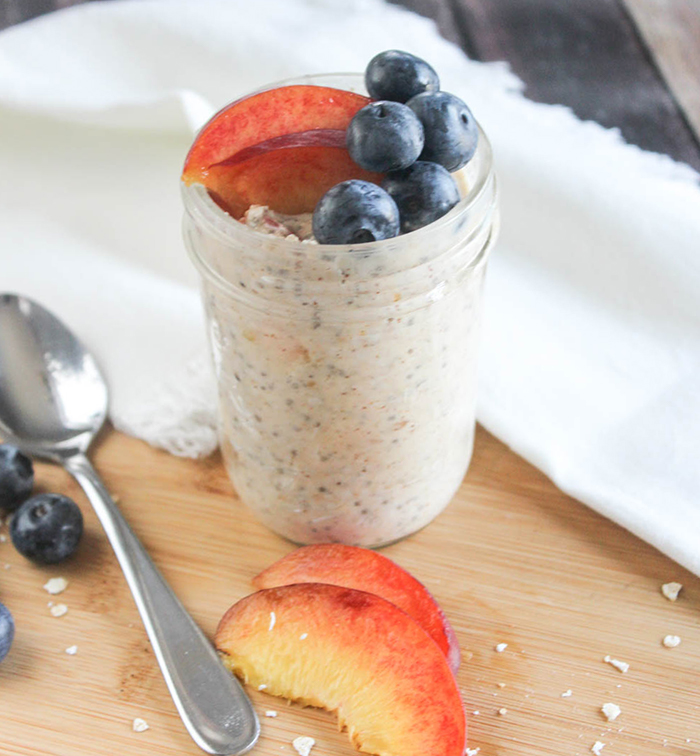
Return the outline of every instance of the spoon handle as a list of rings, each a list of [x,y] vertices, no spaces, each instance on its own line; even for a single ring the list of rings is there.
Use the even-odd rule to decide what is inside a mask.
[[[223,665],[212,646],[170,588],[119,510],[86,455],[77,454],[63,461],[64,466],[76,479],[87,495],[108,537],[128,583],[169,690],[186,728],[196,743],[207,753],[225,756],[246,753],[255,743],[259,734],[259,722],[251,704],[237,680]]]

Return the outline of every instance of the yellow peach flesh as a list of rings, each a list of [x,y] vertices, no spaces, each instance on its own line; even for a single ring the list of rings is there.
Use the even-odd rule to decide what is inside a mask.
[[[462,756],[465,747],[466,725],[462,703],[453,675],[440,649],[415,620],[391,603],[372,594],[331,585],[306,583],[259,591],[235,604],[222,619],[216,634],[216,645],[228,667],[252,687],[267,686],[264,692],[337,712],[341,726],[347,727],[351,741],[362,752],[386,756]]]

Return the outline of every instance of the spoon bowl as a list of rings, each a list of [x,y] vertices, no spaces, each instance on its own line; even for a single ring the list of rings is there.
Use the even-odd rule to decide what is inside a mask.
[[[32,300],[15,294],[0,294],[0,434],[29,454],[60,463],[82,486],[102,525],[118,559],[141,616],[156,657],[179,714],[194,741],[206,752],[217,756],[234,756],[248,752],[258,739],[260,728],[253,706],[235,677],[223,666],[213,647],[176,597],[137,538],[85,454],[107,417],[108,387],[92,355],[56,317]]]
[[[93,357],[59,320],[44,308],[27,298],[12,294],[2,294],[0,299],[0,432],[7,436],[22,440],[24,447],[33,454],[54,459],[80,451],[86,451],[92,439],[104,423],[108,407],[108,393],[105,381]]]

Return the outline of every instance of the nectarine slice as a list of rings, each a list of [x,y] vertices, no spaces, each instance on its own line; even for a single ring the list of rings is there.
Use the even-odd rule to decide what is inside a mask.
[[[239,219],[251,205],[265,205],[280,213],[293,214],[312,212],[324,193],[336,184],[349,179],[358,178],[378,183],[382,180],[381,175],[365,171],[354,163],[345,148],[326,146],[300,146],[256,153],[241,162],[233,161],[214,166],[209,169],[205,184],[214,200],[235,218]]]
[[[452,670],[456,673],[460,663],[460,651],[454,631],[438,604],[428,590],[408,572],[380,553],[359,547],[336,544],[319,544],[299,548],[279,560],[253,579],[253,585],[257,588],[268,588],[296,583],[328,583],[373,593],[393,603],[415,619],[434,640],[445,655]]]
[[[322,129],[345,131],[355,113],[371,101],[368,97],[355,93],[334,88],[310,85],[291,85],[267,90],[239,99],[216,113],[199,132],[186,158],[183,177],[189,183],[204,175],[211,166],[227,159],[246,148],[260,144],[276,137]]]
[[[228,609],[217,629],[215,643],[226,665],[245,682],[256,687],[265,684],[267,693],[337,712],[340,725],[347,728],[351,742],[362,752],[387,756],[463,756],[466,742],[466,719],[457,684],[442,652],[418,623],[395,605],[373,594],[332,585],[307,583],[262,590],[243,599]]]
[[[371,100],[365,96],[339,89],[309,85],[292,85],[269,90],[243,98],[219,111],[198,134],[186,158],[182,179],[187,184],[200,183],[206,186],[219,204],[238,219],[251,204],[264,204],[281,213],[311,212],[322,195],[334,184],[352,178],[380,181],[382,176],[364,171],[351,160],[345,148],[345,131],[354,114]]]

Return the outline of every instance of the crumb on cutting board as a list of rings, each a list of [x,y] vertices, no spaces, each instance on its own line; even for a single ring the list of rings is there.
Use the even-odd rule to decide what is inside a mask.
[[[613,703],[605,703],[601,708],[602,712],[608,721],[613,721],[620,715],[621,711],[620,707]]]
[[[310,753],[315,744],[315,740],[313,738],[306,736],[301,736],[293,739],[292,745],[300,756],[309,756]]]
[[[669,600],[673,602],[677,600],[679,593],[683,587],[681,583],[675,582],[670,582],[662,585],[661,590],[662,594]]]
[[[56,595],[61,593],[68,587],[68,582],[65,578],[61,577],[50,578],[44,585],[43,587],[50,595]]]
[[[604,662],[609,664],[619,670],[621,673],[625,673],[629,670],[630,666],[627,662],[621,661],[610,656],[606,655],[603,660]]]

